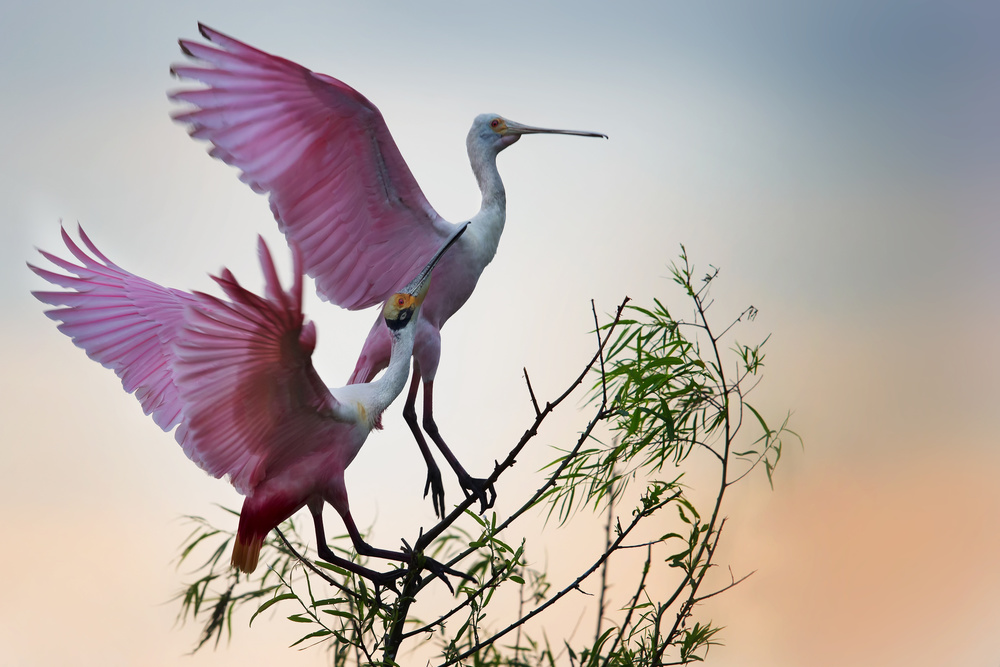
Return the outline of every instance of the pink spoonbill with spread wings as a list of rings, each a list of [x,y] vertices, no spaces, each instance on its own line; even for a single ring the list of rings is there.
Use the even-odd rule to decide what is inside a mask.
[[[454,230],[428,203],[403,159],[378,109],[362,95],[341,81],[257,49],[200,24],[200,32],[211,44],[181,39],[180,46],[199,66],[175,65],[171,70],[181,78],[202,83],[204,87],[173,92],[171,98],[194,107],[175,114],[175,119],[189,125],[192,137],[212,142],[210,154],[240,169],[242,180],[258,193],[267,193],[275,220],[288,239],[301,247],[306,274],[314,277],[320,297],[349,309],[362,309],[384,301],[411,277]],[[418,386],[423,383],[423,428],[454,470],[465,495],[477,497],[482,512],[495,501],[495,490],[484,480],[470,477],[444,442],[433,417],[433,386],[440,359],[442,325],[469,299],[483,270],[494,257],[505,222],[506,194],[496,166],[497,154],[526,134],[552,133],[607,138],[603,134],[526,126],[493,114],[476,116],[467,137],[468,155],[482,194],[482,204],[469,231],[442,260],[417,322],[412,379],[403,413],[426,461],[428,473],[424,494],[431,490],[435,512],[444,515],[444,493],[440,472],[424,438],[415,409]],[[392,345],[388,330],[376,320],[364,344],[350,382],[368,382],[390,362]]]
[[[293,243],[294,280],[289,292],[282,289],[268,247],[259,240],[259,255],[266,286],[263,298],[245,289],[227,269],[214,278],[229,299],[166,288],[126,271],[105,257],[80,228],[83,249],[63,230],[63,240],[79,265],[42,250],[42,255],[67,274],[30,266],[37,275],[67,291],[34,291],[38,300],[56,307],[46,313],[88,356],[116,372],[127,392],[134,393],[145,411],[165,431],[173,430],[186,455],[214,477],[227,476],[236,489],[245,496],[232,556],[232,567],[252,573],[267,534],[303,506],[308,506],[314,519],[319,557],[388,586],[400,572],[380,573],[335,555],[326,543],[322,519],[323,503],[328,502],[340,513],[358,554],[407,562],[413,554],[373,548],[362,539],[349,510],[344,473],[387,407],[405,388],[420,310],[435,265],[466,228],[457,226],[411,281],[385,302],[380,320],[392,347],[386,373],[374,381],[328,390],[313,367],[311,357],[316,341],[316,327],[302,316],[302,255]],[[460,574],[426,558],[425,562],[436,575]]]

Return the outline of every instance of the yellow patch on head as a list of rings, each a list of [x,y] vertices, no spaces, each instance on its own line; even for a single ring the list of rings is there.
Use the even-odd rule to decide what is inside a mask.
[[[506,124],[503,118],[497,117],[491,120],[490,125],[491,129],[498,134],[503,134],[508,129]]]
[[[418,294],[414,295],[404,292],[396,293],[386,302],[382,313],[387,326],[394,331],[401,330],[412,322],[419,307],[425,298],[429,281],[425,281]]]
[[[413,295],[401,293],[394,294],[393,300],[394,304],[398,310],[403,310],[414,305],[417,299]]]
[[[396,293],[387,301],[382,312],[384,317],[391,320],[397,318],[401,312],[413,309],[420,305],[423,299],[424,294],[412,295],[405,293]]]

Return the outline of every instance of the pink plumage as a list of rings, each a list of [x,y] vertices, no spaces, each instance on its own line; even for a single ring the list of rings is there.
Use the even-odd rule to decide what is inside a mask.
[[[32,270],[50,283],[72,291],[37,291],[33,293],[40,301],[59,308],[45,313],[51,318],[62,322],[58,328],[93,359],[117,373],[126,392],[135,394],[145,412],[163,429],[169,431],[182,420],[182,404],[173,374],[174,346],[184,327],[186,311],[197,299],[191,294],[157,285],[120,268],[99,252],[81,228],[80,238],[93,257],[79,247],[63,228],[61,237],[79,265],[41,250],[45,258],[71,275],[60,274],[33,266]]]
[[[173,66],[175,75],[204,83],[208,88],[172,92],[172,99],[193,105],[195,109],[175,114],[176,120],[190,124],[192,137],[212,142],[212,155],[242,170],[241,179],[257,192],[269,194],[273,214],[287,237],[301,246],[307,273],[316,279],[317,288],[322,297],[349,309],[365,308],[380,303],[417,273],[456,228],[436,214],[417,185],[376,107],[358,92],[332,77],[319,75],[285,59],[265,53],[203,26],[201,32],[219,48],[181,39],[185,52],[208,67]]]
[[[317,334],[301,313],[302,265],[300,253],[293,249],[295,279],[289,292],[282,289],[267,245],[259,240],[259,255],[266,282],[265,298],[244,289],[227,269],[215,279],[229,300],[162,287],[119,267],[99,252],[81,228],[78,233],[88,253],[63,230],[62,238],[79,265],[43,251],[43,256],[67,273],[63,274],[31,266],[36,275],[69,291],[34,291],[39,300],[57,307],[46,312],[78,346],[121,378],[124,390],[137,396],[145,412],[165,431],[173,430],[186,455],[212,476],[228,478],[245,499],[233,564],[252,572],[264,535],[312,499],[337,498],[336,509],[347,514],[343,471],[357,453],[371,428],[370,420],[349,419],[353,409],[341,404],[323,384],[310,362]]]
[[[293,285],[287,292],[282,288],[270,253],[262,238],[257,248],[265,282],[264,297],[243,288],[228,269],[214,278],[227,298],[165,288],[119,267],[102,254],[80,228],[81,247],[63,230],[62,239],[79,264],[41,250],[41,254],[66,274],[28,265],[38,276],[67,291],[33,291],[40,301],[56,307],[45,313],[92,358],[116,372],[125,390],[137,396],[145,412],[165,431],[173,430],[186,455],[213,477],[227,477],[244,498],[231,564],[246,572],[254,571],[265,535],[304,505],[310,506],[317,532],[317,549],[321,557],[381,583],[390,583],[397,574],[375,572],[333,554],[325,542],[321,516],[324,503],[329,501],[341,515],[359,554],[408,561],[411,556],[372,548],[362,540],[350,513],[344,474],[386,408],[405,387],[417,316],[435,263],[464,230],[464,225],[453,234],[402,292],[383,308],[384,326],[391,331],[392,363],[379,380],[331,390],[324,385],[310,361],[317,337],[314,326],[302,314],[302,256],[293,243]],[[438,575],[450,571],[434,562]]]
[[[174,115],[175,119],[189,125],[192,137],[211,142],[210,154],[240,169],[242,181],[269,197],[272,213],[288,239],[302,248],[306,273],[314,278],[321,298],[354,310],[386,300],[457,227],[441,218],[428,203],[402,157],[378,109],[361,94],[343,82],[255,48],[200,24],[200,31],[210,44],[181,39],[181,48],[200,66],[176,65],[171,70],[181,78],[199,82],[204,87],[171,93],[171,99],[193,106]],[[423,427],[455,471],[464,492],[480,499],[482,512],[493,503],[496,494],[488,481],[471,477],[448,448],[433,421],[432,392],[441,352],[441,327],[470,297],[483,270],[494,257],[505,222],[506,194],[496,166],[497,154],[526,134],[547,133],[604,136],[596,133],[530,127],[489,113],[476,117],[466,139],[470,162],[482,194],[482,205],[470,230],[441,262],[423,309],[414,347],[415,372],[403,413],[429,469],[424,495],[431,489],[435,511],[444,516],[444,494],[440,473],[416,420],[415,399],[420,380],[424,388]],[[376,321],[365,343],[349,382],[366,383],[389,363],[391,345],[386,330]]]

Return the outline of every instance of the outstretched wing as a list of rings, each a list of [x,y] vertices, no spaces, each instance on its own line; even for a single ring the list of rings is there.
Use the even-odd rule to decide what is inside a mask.
[[[230,301],[200,293],[194,295],[196,302],[188,306],[185,328],[175,347],[175,379],[184,408],[185,419],[178,431],[189,457],[214,476],[227,475],[240,493],[248,493],[267,473],[318,448],[329,445],[337,430],[349,427],[337,421],[347,418],[316,372],[310,359],[316,341],[313,323],[305,323],[301,308],[302,266],[301,256],[293,244],[295,279],[290,292],[282,291],[267,245],[260,239],[259,254],[266,281],[266,298],[244,289],[227,269],[215,279]]]
[[[205,87],[171,93],[172,99],[190,104],[195,108],[175,114],[175,119],[190,125],[192,137],[212,142],[210,154],[242,170],[241,179],[259,193],[268,193],[273,214],[288,239],[302,249],[306,272],[316,280],[317,290],[323,298],[353,310],[380,303],[419,272],[454,229],[431,208],[404,161],[378,109],[361,94],[340,81],[249,46],[200,24],[200,32],[212,45],[181,39],[181,50],[204,66],[173,66],[172,71],[181,78],[201,82]]]
[[[216,279],[233,302],[199,293],[193,294],[161,286],[128,272],[104,257],[80,227],[81,248],[63,229],[62,238],[79,265],[42,250],[40,254],[67,273],[63,274],[28,265],[38,276],[68,291],[35,291],[36,298],[55,307],[45,313],[93,359],[117,373],[126,391],[135,394],[145,412],[166,432],[177,426],[175,436],[189,458],[215,477],[229,476],[236,489],[246,495],[270,468],[329,442],[350,415],[327,391],[309,359],[316,342],[314,325],[305,322],[301,310],[302,260],[293,246],[296,279],[290,292],[282,291],[271,257],[261,239],[259,247],[266,283],[265,298],[242,288],[227,269]]]
[[[173,347],[184,325],[185,309],[195,298],[190,294],[158,285],[124,270],[109,260],[98,250],[80,227],[77,232],[90,254],[83,249],[62,229],[62,238],[68,249],[81,264],[76,264],[44,251],[40,251],[45,258],[69,274],[60,274],[28,264],[35,273],[49,282],[70,291],[36,291],[32,294],[44,303],[58,307],[45,312],[47,316],[62,323],[57,327],[92,358],[117,374],[126,392],[135,394],[146,414],[151,416],[157,425],[169,432],[183,418],[182,403],[173,380]]]

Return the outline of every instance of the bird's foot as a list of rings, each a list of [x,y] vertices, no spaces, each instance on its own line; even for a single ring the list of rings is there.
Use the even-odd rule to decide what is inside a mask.
[[[400,593],[396,586],[396,582],[407,574],[409,568],[398,568],[387,572],[369,571],[362,575],[374,584],[374,598],[379,598],[380,589],[390,590],[398,596]]]
[[[475,478],[468,475],[463,476],[459,476],[459,482],[464,493],[467,498],[473,497],[480,502],[480,512],[481,516],[487,509],[492,508],[496,500],[496,492],[493,483],[487,479]]]
[[[446,575],[454,576],[476,584],[476,579],[466,573],[457,570],[421,553],[414,552],[407,542],[403,539],[403,550],[407,555],[409,559],[409,569],[426,569],[431,573],[432,577],[439,578],[443,581],[453,595],[455,592],[450,581]],[[417,575],[419,578],[419,570]]]
[[[445,514],[444,495],[444,491],[442,479],[439,467],[432,460],[428,464],[428,469],[424,492],[424,499],[430,490],[432,497],[432,502],[435,514],[439,518],[444,518]]]

